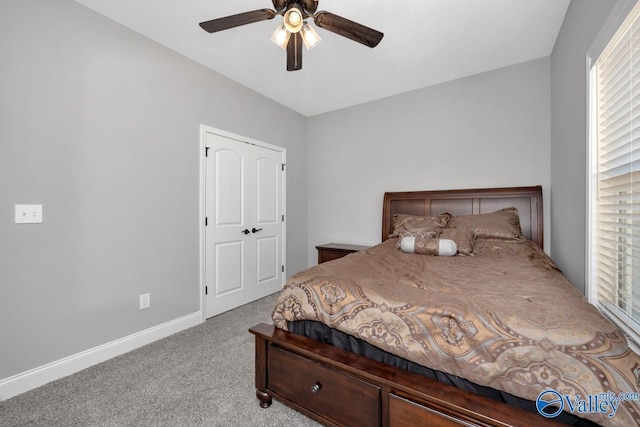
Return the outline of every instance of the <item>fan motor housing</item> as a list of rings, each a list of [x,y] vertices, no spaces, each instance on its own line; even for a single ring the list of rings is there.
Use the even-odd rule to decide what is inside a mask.
[[[289,6],[294,3],[299,3],[306,12],[313,14],[317,10],[318,6],[318,0],[272,0],[273,5],[275,10],[279,13],[285,11],[283,10],[288,10]]]
[[[302,5],[305,11],[310,12],[308,13],[313,13],[317,10],[318,4],[318,0],[301,0]]]
[[[287,0],[272,0],[273,5],[275,9],[277,12],[281,12],[286,9],[289,3],[289,1]]]

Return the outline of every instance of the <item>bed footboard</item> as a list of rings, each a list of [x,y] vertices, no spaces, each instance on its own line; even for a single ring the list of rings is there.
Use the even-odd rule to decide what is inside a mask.
[[[255,336],[255,375],[256,395],[262,408],[269,407],[273,398],[328,426],[351,426],[358,425],[396,427],[421,425],[440,426],[560,426],[558,422],[439,383],[419,375],[399,370],[395,368],[305,337],[286,332],[263,323],[248,330]]]

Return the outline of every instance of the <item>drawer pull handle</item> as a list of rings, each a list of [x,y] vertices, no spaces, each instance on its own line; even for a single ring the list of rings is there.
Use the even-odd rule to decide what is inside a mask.
[[[322,386],[321,385],[319,382],[316,382],[311,388],[312,395],[313,394],[317,394],[320,390]]]

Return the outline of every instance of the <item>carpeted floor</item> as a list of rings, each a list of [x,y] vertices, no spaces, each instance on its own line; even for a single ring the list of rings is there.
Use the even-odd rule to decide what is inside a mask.
[[[0,426],[260,426],[319,426],[314,421],[275,401],[269,409],[261,409],[255,396],[254,379],[254,336],[247,332],[248,328],[260,322],[270,322],[270,315],[275,299],[273,295],[210,319],[204,323],[82,371],[7,400],[0,403]]]

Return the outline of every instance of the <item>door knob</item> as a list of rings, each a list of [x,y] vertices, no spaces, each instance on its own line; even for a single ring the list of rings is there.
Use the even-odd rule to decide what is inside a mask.
[[[251,232],[247,229],[245,229],[241,231],[242,233],[246,235],[250,233]]]
[[[252,233],[256,233],[262,230],[262,228],[256,229],[255,227],[251,229]]]

